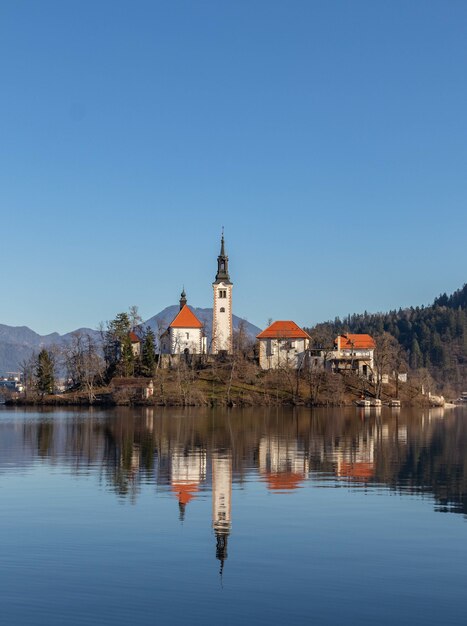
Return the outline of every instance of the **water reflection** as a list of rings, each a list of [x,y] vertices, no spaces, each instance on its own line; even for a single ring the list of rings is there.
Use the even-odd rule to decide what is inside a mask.
[[[230,451],[215,451],[212,456],[212,515],[213,527],[216,538],[216,557],[220,562],[220,572],[222,576],[225,559],[227,558],[227,547],[231,526],[232,486],[232,459]]]
[[[184,522],[189,502],[212,491],[213,527],[216,538],[216,554],[222,566],[226,558],[232,511],[232,483],[240,485],[245,481],[259,480],[270,493],[289,494],[307,485],[331,484],[385,488],[412,493],[432,493],[439,510],[467,513],[467,433],[465,409],[420,411],[396,411],[361,412],[353,410],[234,411],[216,413],[210,410],[178,411],[148,409],[137,410],[121,409],[105,412],[26,412],[2,410],[0,414],[0,471],[3,475],[40,464],[60,465],[76,475],[96,475],[102,486],[135,503],[143,485],[151,485],[177,502],[179,519]]]

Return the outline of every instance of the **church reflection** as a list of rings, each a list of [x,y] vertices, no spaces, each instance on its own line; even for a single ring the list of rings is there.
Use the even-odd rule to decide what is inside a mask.
[[[178,499],[179,507],[179,518],[182,522],[185,517],[185,510],[187,505],[196,495],[199,490],[201,484],[206,478],[206,450],[201,448],[196,449],[176,448],[171,455],[171,482],[172,490]]]
[[[467,423],[465,410],[445,411],[385,411],[362,415],[354,410],[316,410],[300,409],[292,411],[247,410],[219,411],[200,409],[183,411],[148,409],[135,410],[124,408],[106,412],[69,412],[64,419],[50,411],[34,415],[34,419],[14,420],[0,422],[0,477],[18,468],[32,467],[36,462],[66,465],[73,474],[87,476],[94,472],[102,486],[115,492],[120,499],[136,503],[142,489],[153,488],[157,494],[168,495],[177,506],[180,521],[189,520],[190,505],[212,498],[212,530],[221,571],[227,558],[232,519],[232,486],[259,480],[267,492],[281,496],[326,480],[358,487],[376,485],[401,492],[431,492],[439,510],[467,513]]]

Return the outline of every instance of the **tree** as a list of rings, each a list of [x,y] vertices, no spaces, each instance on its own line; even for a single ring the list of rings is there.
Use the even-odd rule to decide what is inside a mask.
[[[380,398],[382,389],[382,380],[384,374],[389,374],[395,369],[400,349],[400,345],[394,337],[385,331],[384,333],[376,338],[376,347],[374,355],[375,377],[376,382],[375,391],[376,398]]]
[[[130,323],[131,330],[135,331],[142,324],[143,320],[140,314],[139,315],[139,310],[137,305],[133,305],[129,307],[129,311],[128,315]]]
[[[77,332],[73,334],[71,342],[64,350],[64,360],[68,376],[73,385],[85,390],[87,392],[89,401],[92,405],[95,399],[94,389],[101,381],[103,376],[104,364],[102,357],[98,348],[92,337],[87,333]]]
[[[114,375],[121,375],[126,377],[134,375],[135,358],[131,344],[130,333],[132,329],[130,316],[124,312],[118,314],[113,320],[107,323],[107,329],[103,332],[104,356],[106,364],[106,375],[107,379],[111,379]]]
[[[35,373],[37,360],[37,356],[33,353],[30,357],[22,360],[19,364],[22,380],[24,386],[25,396],[29,398],[30,392],[34,390],[35,384]]]
[[[36,363],[35,373],[36,375],[36,385],[38,390],[43,396],[46,394],[52,394],[54,390],[55,379],[54,374],[54,360],[50,352],[43,348],[38,355]]]
[[[155,337],[154,333],[150,327],[146,327],[143,335],[142,346],[141,365],[142,375],[152,377],[154,374],[156,364],[155,347]]]

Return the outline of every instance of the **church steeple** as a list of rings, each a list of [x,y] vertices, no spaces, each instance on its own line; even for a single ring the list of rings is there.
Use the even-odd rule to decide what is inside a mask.
[[[230,279],[228,269],[228,257],[225,253],[225,248],[224,231],[222,228],[221,246],[220,253],[217,260],[218,262],[218,270],[216,276],[216,281],[230,282]]]
[[[181,293],[180,304],[180,311],[187,303],[187,299],[186,294],[184,288],[183,289]]]

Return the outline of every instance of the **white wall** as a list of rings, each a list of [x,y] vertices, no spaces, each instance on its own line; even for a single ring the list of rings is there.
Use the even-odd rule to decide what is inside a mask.
[[[287,366],[297,368],[301,365],[308,347],[309,340],[304,338],[293,339],[277,338],[268,339],[259,339],[259,355],[260,367],[264,370]]]
[[[214,295],[213,314],[213,325],[212,344],[211,353],[216,354],[220,351],[232,352],[232,336],[233,332],[232,319],[232,284],[220,282],[213,284]],[[220,291],[226,292],[226,298],[220,297]]]
[[[183,354],[187,348],[190,354],[202,354],[202,329],[196,328],[169,328],[170,338],[171,354]]]

